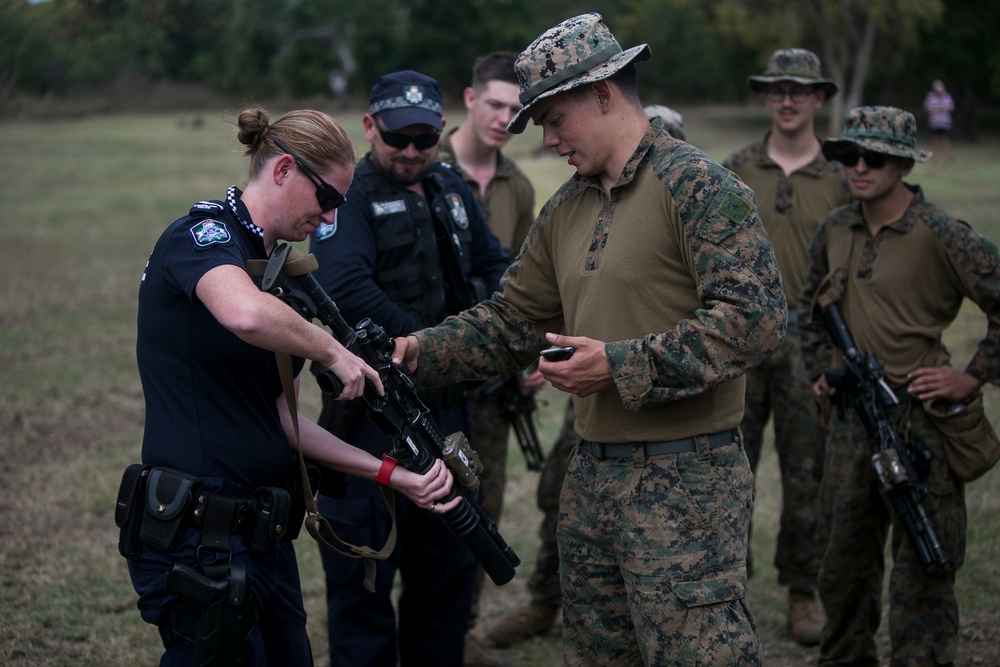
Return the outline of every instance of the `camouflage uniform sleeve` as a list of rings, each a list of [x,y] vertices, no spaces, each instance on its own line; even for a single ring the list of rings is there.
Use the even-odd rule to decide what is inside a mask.
[[[799,320],[798,324],[803,354],[809,378],[813,383],[822,375],[823,369],[831,365],[834,352],[833,344],[814,308],[815,301],[822,283],[829,272],[829,260],[827,254],[827,241],[832,218],[828,216],[820,225],[808,249],[809,267],[804,278],[802,294],[797,305]]]
[[[787,315],[776,257],[756,210],[753,193],[730,173],[715,166],[696,177],[681,201],[686,202],[681,211],[692,255],[702,307],[670,331],[608,344],[606,348],[611,371],[626,408],[637,410],[645,404],[693,396],[717,384],[737,378],[756,366],[779,347],[785,336]]]
[[[1000,254],[994,242],[978,233],[963,222],[955,220],[948,226],[948,230],[942,241],[951,261],[952,269],[958,273],[965,296],[975,302],[987,318],[987,331],[967,367],[966,372],[985,382],[1000,384]]]

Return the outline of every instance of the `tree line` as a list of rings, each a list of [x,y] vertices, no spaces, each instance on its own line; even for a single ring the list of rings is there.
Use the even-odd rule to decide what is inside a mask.
[[[377,75],[410,66],[437,77],[450,101],[458,102],[474,57],[493,50],[521,51],[541,32],[564,18],[590,11],[600,12],[624,47],[649,42],[655,59],[639,69],[644,95],[670,104],[731,103],[747,100],[746,75],[761,73],[771,50],[799,45],[819,53],[826,75],[836,80],[844,93],[831,113],[840,118],[843,108],[863,103],[890,103],[917,110],[933,78],[943,78],[959,105],[959,131],[975,132],[978,119],[1000,103],[1000,50],[993,45],[1000,28],[1000,3],[988,0],[622,0],[365,0],[0,0],[0,106],[18,96],[42,98],[97,93],[121,80],[194,83],[224,95],[246,99],[328,97],[331,101],[363,99]]]

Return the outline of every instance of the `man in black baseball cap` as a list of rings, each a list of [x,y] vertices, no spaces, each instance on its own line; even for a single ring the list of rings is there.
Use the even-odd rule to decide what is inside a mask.
[[[357,164],[345,204],[332,222],[314,232],[311,249],[320,263],[315,275],[351,324],[368,317],[394,338],[437,323],[491,295],[511,260],[489,228],[473,193],[457,171],[436,159],[444,120],[440,88],[434,79],[409,69],[381,76],[371,89],[369,111],[362,120],[371,151]],[[400,664],[462,667],[476,563],[466,545],[455,537],[440,518],[397,495],[395,503],[398,546],[388,560],[377,562],[376,592],[364,590],[363,562],[321,550],[326,577],[330,666],[357,667]],[[383,544],[393,523],[376,487],[350,482],[343,499],[320,497],[319,508],[343,540],[364,544]],[[326,399],[318,423],[347,441],[382,458],[392,444],[373,424],[338,401]],[[470,432],[471,415],[461,388],[420,391],[421,398],[441,433]],[[397,603],[393,595],[393,582],[398,571],[403,586]]]
[[[443,124],[442,94],[436,80],[413,70],[403,70],[380,77],[373,86],[370,92],[370,105],[369,114],[380,118],[387,129],[397,130],[410,125],[423,124],[440,129]]]

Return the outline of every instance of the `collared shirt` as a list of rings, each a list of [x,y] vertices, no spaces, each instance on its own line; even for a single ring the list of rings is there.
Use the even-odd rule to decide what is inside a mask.
[[[983,381],[996,383],[1000,378],[1000,259],[996,245],[966,224],[926,201],[920,187],[908,186],[915,195],[901,219],[880,229],[872,238],[858,202],[837,209],[824,220],[810,250],[811,264],[800,305],[804,349],[812,377],[818,378],[824,367],[836,365],[841,354],[825,346],[828,338],[812,308],[819,297],[829,292],[836,299],[857,349],[876,355],[884,365],[889,383],[895,387],[906,385],[906,374],[919,367],[940,365],[948,362],[948,354],[940,341],[943,330],[954,320],[965,297],[975,301],[987,316],[988,328],[966,370]]]
[[[744,400],[744,373],[780,346],[785,331],[785,307],[776,260],[755,208],[752,192],[730,172],[691,145],[672,139],[659,121],[653,121],[608,197],[598,179],[575,174],[544,206],[521,252],[503,279],[500,293],[488,302],[417,334],[420,344],[419,381],[444,383],[518,369],[535,360],[545,346],[544,332],[559,331],[604,341],[615,385],[585,398],[575,397],[578,433],[585,439],[608,442],[673,439],[722,430],[740,424]]]
[[[513,160],[498,151],[496,171],[493,178],[487,186],[485,196],[481,193],[480,184],[459,165],[449,139],[456,128],[443,137],[438,150],[437,159],[451,165],[457,170],[473,192],[485,215],[491,229],[511,256],[516,256],[522,245],[534,220],[534,190],[529,179]]]
[[[790,308],[794,308],[801,291],[803,278],[808,267],[807,249],[822,219],[832,210],[850,201],[850,192],[840,164],[828,162],[820,153],[808,164],[788,175],[767,154],[768,133],[764,138],[732,154],[722,164],[736,173],[755,192],[759,213],[775,250],[782,276],[782,283]]]

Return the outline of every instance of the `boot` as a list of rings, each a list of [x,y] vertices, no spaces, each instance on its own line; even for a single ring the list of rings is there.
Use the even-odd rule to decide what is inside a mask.
[[[464,667],[514,667],[513,661],[502,655],[498,652],[487,647],[481,642],[470,634],[468,634],[466,639],[464,655]]]
[[[488,637],[497,647],[506,647],[525,640],[530,637],[544,633],[553,627],[560,607],[533,602],[525,606],[511,611],[495,623],[488,631]]]
[[[804,646],[814,646],[819,644],[824,621],[814,594],[790,590],[788,606],[788,628],[794,640]]]

